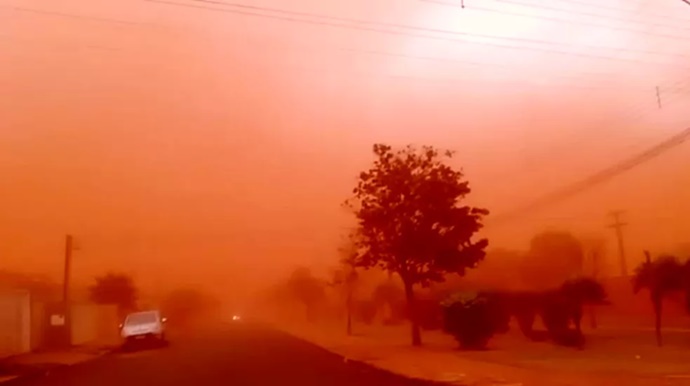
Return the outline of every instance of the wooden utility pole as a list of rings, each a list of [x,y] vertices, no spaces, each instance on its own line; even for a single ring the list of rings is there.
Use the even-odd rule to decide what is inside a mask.
[[[72,235],[66,235],[65,241],[64,264],[63,292],[63,302],[66,306],[69,302],[69,287],[70,279],[71,261],[73,249],[73,239]]]
[[[73,240],[73,236],[68,234],[65,239],[64,264],[63,293],[64,331],[64,344],[67,346],[71,346],[71,311],[69,291],[70,287],[70,277],[72,253],[74,249]]]
[[[659,87],[657,85],[656,90],[656,95],[658,107],[660,110],[662,107],[660,91]]]
[[[612,211],[610,214],[614,221],[609,227],[614,229],[616,234],[618,244],[619,256],[620,268],[622,276],[627,277],[628,275],[627,261],[626,260],[622,229],[628,224],[620,220],[620,215],[624,213],[624,211]]]

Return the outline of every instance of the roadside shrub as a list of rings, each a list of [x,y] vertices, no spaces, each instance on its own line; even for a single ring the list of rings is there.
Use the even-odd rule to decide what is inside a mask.
[[[584,337],[578,329],[571,328],[571,322],[576,316],[580,305],[560,292],[553,291],[545,294],[545,298],[541,315],[542,320],[552,341],[559,345],[570,347],[577,347],[581,348],[584,344]]]
[[[453,295],[442,302],[444,331],[453,336],[458,342],[461,348],[477,350],[485,349],[490,339],[497,333],[506,331],[508,322],[503,313],[500,299],[491,293],[462,292]]]
[[[362,300],[358,301],[355,301],[353,307],[353,315],[356,320],[360,321],[366,325],[371,325],[374,321],[377,311],[376,304],[371,301]]]

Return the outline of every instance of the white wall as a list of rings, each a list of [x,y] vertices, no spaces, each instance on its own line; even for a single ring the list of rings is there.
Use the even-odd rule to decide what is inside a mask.
[[[31,352],[31,306],[29,293],[25,291],[4,291],[0,293],[0,358]]]
[[[76,304],[71,306],[71,323],[72,321],[71,337],[73,345],[101,345],[115,344],[119,342],[118,329],[119,320],[116,306],[112,305],[82,304]]]

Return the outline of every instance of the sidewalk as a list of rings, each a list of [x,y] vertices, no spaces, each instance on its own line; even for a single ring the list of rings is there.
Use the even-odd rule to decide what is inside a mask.
[[[518,336],[498,338],[492,350],[478,352],[466,352],[458,350],[455,342],[450,337],[438,332],[423,332],[424,347],[415,348],[410,345],[408,327],[356,327],[354,336],[345,336],[343,326],[316,326],[292,325],[277,327],[295,336],[320,346],[351,360],[359,361],[412,378],[423,379],[457,385],[488,386],[627,386],[690,385],[690,365],[686,365],[687,354],[672,361],[680,352],[672,348],[660,354],[663,358],[659,360],[644,352],[641,359],[627,351],[620,355],[616,352],[610,352],[607,347],[597,347],[580,351],[558,347],[547,343],[542,344],[525,341]]]
[[[112,351],[113,347],[106,347],[80,346],[67,350],[55,351],[37,352],[20,355],[0,360],[0,383],[6,382],[23,376],[46,372],[57,367],[70,366],[92,360],[100,357]]]

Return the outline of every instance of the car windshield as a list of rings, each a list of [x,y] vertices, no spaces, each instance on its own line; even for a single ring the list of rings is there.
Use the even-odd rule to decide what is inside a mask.
[[[155,312],[143,312],[139,313],[130,314],[125,321],[125,325],[133,325],[151,323],[155,323],[157,320],[157,316]]]

